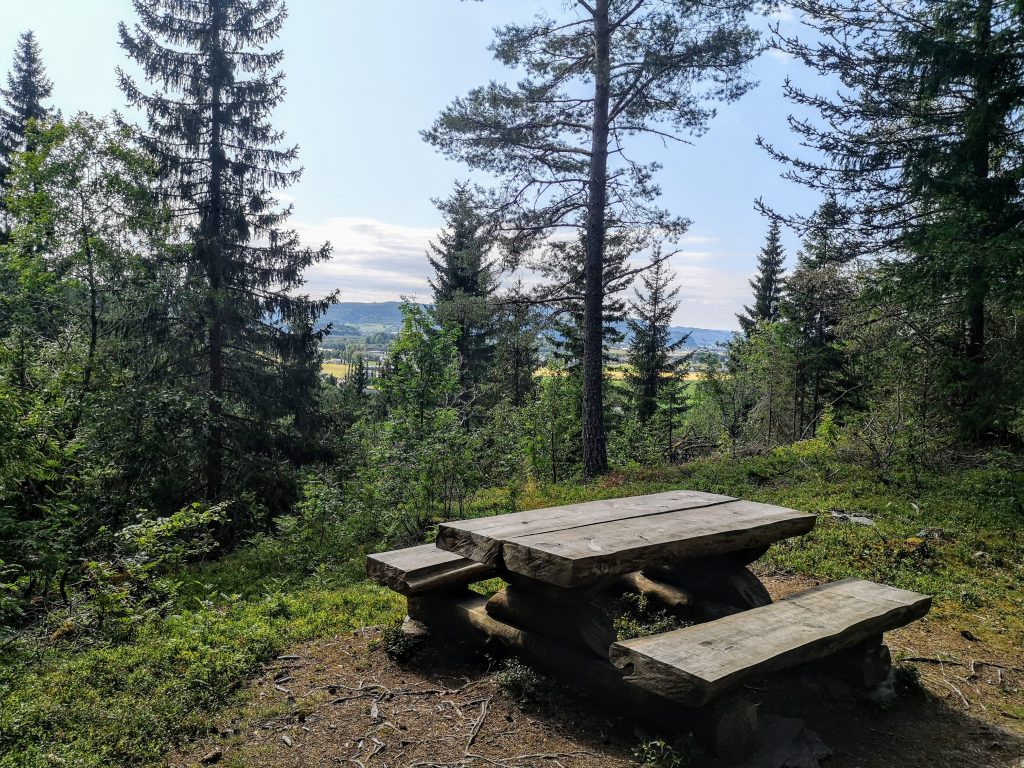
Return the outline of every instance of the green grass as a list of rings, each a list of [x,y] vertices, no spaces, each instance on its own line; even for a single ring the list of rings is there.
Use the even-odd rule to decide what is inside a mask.
[[[133,766],[157,763],[171,745],[205,732],[212,713],[228,701],[242,682],[259,670],[262,664],[290,645],[311,638],[396,620],[405,610],[401,600],[393,593],[365,582],[343,587],[300,586],[292,590],[204,600],[193,609],[144,625],[133,642],[118,645],[100,644],[93,647],[18,644],[8,649],[0,663],[0,766],[26,768],[37,766]],[[232,559],[216,565],[221,577]]]
[[[362,553],[333,554],[334,561],[319,568],[307,558],[299,565],[289,542],[265,537],[252,546],[183,576],[185,585],[177,614],[144,622],[133,641],[120,644],[49,639],[17,642],[0,651],[0,766],[138,766],[158,763],[169,747],[205,731],[213,713],[233,699],[239,687],[265,663],[291,644],[364,626],[394,623],[404,611],[401,598],[359,580]],[[812,441],[755,458],[702,460],[683,467],[635,469],[612,475],[598,483],[528,487],[519,499],[520,509],[685,488],[721,493],[788,506],[822,515],[814,532],[804,537],[779,544],[762,561],[767,567],[827,579],[861,576],[936,595],[933,615],[946,622],[970,621],[970,630],[994,646],[1010,649],[1024,647],[1024,505],[1024,475],[1018,459],[993,457],[968,467],[950,467],[880,476],[865,467],[839,460],[828,444]],[[477,494],[470,507],[475,516],[509,509],[504,489]],[[876,525],[864,527],[832,519],[833,510],[872,516]],[[940,538],[918,538],[916,534],[926,527],[943,529]],[[484,591],[501,588],[495,580]]]

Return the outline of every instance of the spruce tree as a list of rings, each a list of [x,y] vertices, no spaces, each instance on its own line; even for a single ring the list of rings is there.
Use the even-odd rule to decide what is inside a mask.
[[[432,254],[427,257],[436,274],[429,282],[433,290],[434,312],[440,323],[453,326],[457,331],[456,345],[460,362],[459,376],[460,396],[464,418],[468,418],[470,406],[485,379],[494,354],[494,321],[491,297],[495,288],[493,264],[487,257],[492,241],[485,218],[478,212],[467,184],[459,183],[450,197],[439,204],[446,224],[437,241],[429,244]]]
[[[526,404],[535,390],[536,380],[535,373],[540,363],[538,346],[538,330],[542,323],[539,310],[531,305],[517,300],[514,294],[499,300],[497,314],[495,356],[491,379],[499,392],[503,393],[510,405],[517,408]],[[522,293],[514,288],[514,293]]]
[[[26,31],[20,35],[15,52],[12,67],[8,74],[6,87],[0,87],[0,95],[4,103],[0,107],[0,193],[7,188],[6,180],[9,174],[13,155],[27,148],[27,130],[31,121],[44,121],[52,116],[52,111],[42,103],[51,96],[52,83],[46,76],[39,46],[32,31]]]
[[[811,32],[806,40],[778,35],[778,46],[822,75],[843,85],[836,93],[815,94],[787,81],[786,94],[793,103],[816,112],[822,119],[790,119],[800,144],[816,154],[798,157],[758,139],[771,155],[790,166],[789,177],[812,188],[833,190],[855,213],[842,232],[854,247],[880,256],[883,291],[900,311],[905,327],[930,354],[928,369],[942,376],[946,411],[958,421],[962,436],[971,441],[1007,432],[1017,417],[1024,378],[1019,349],[1024,340],[1017,317],[1024,297],[1024,191],[1020,183],[1024,133],[1020,130],[1024,102],[1024,5],[1018,0],[909,0],[897,3],[871,3],[860,0],[790,0]],[[797,216],[789,220],[798,230],[808,223]]]
[[[568,241],[555,242],[549,246],[546,258],[539,271],[551,282],[550,287],[542,293],[549,305],[555,308],[549,324],[554,332],[552,340],[555,357],[559,359],[568,373],[580,379],[583,375],[583,360],[585,356],[585,293],[581,290],[584,280],[585,243],[581,239],[575,243]],[[609,362],[608,349],[621,344],[625,338],[622,328],[627,312],[627,303],[622,294],[630,287],[635,271],[629,268],[628,259],[632,252],[633,241],[621,232],[615,232],[607,237],[605,245],[605,264],[602,289],[601,359],[603,364]]]
[[[672,284],[676,276],[657,252],[653,258],[651,268],[642,274],[643,290],[635,290],[635,300],[630,303],[631,316],[626,322],[631,335],[628,358],[631,368],[627,378],[635,396],[637,419],[646,423],[656,412],[664,376],[675,371],[680,361],[673,359],[673,354],[685,344],[688,334],[670,342],[670,327],[672,318],[679,305],[679,287]]]
[[[315,318],[327,308],[332,297],[316,302],[298,293],[304,267],[330,256],[329,244],[315,250],[302,247],[295,232],[284,228],[291,208],[278,205],[273,192],[297,181],[300,171],[292,168],[298,148],[280,146],[284,136],[269,123],[271,113],[284,97],[281,50],[270,50],[287,13],[280,0],[132,0],[139,21],[131,27],[119,25],[121,45],[156,88],[148,93],[124,71],[118,70],[120,85],[130,104],[143,109],[148,118],[144,144],[162,168],[165,195],[187,227],[188,244],[183,257],[183,286],[194,292],[192,324],[192,367],[187,374],[206,401],[205,423],[196,425],[203,445],[200,473],[204,496],[213,502],[249,488],[258,490],[270,511],[290,501],[286,460],[300,460],[315,422],[319,381],[318,344],[321,334],[312,330]]]
[[[758,257],[758,275],[749,282],[754,292],[754,307],[744,305],[744,314],[736,315],[743,332],[749,337],[759,323],[771,323],[778,319],[782,288],[783,267],[785,255],[781,242],[781,225],[778,219],[773,219],[769,228],[765,243]]]
[[[782,314],[795,330],[797,366],[795,372],[793,438],[798,439],[813,436],[826,405],[839,406],[849,390],[847,360],[839,346],[837,334],[843,311],[854,299],[854,292],[847,268],[852,256],[838,233],[844,225],[845,214],[834,198],[829,198],[817,211],[797,257],[797,266],[786,282],[787,289],[782,304]]]

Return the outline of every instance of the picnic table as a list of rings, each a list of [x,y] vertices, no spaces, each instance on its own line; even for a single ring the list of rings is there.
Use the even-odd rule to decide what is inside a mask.
[[[368,575],[408,597],[409,618],[440,634],[515,653],[548,672],[574,680],[629,707],[632,712],[675,717],[681,712],[707,710],[746,682],[780,670],[814,662],[866,689],[883,683],[892,665],[881,635],[927,614],[930,597],[869,581],[853,579],[822,585],[775,602],[748,566],[777,542],[810,532],[817,516],[782,507],[715,494],[683,490],[649,495],[603,500],[440,524],[436,543],[369,556]],[[619,640],[616,627],[630,597],[640,595],[686,625],[660,634]],[[466,589],[470,584],[499,575],[507,585],[489,598]]]

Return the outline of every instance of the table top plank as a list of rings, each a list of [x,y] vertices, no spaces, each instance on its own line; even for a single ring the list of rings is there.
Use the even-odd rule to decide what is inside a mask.
[[[508,571],[566,588],[595,583],[647,567],[691,558],[730,553],[766,545],[811,531],[816,521],[815,516],[772,505],[738,500],[720,504],[584,525],[558,531],[511,537],[502,541],[503,563]]]
[[[661,514],[679,510],[715,505],[735,501],[734,497],[693,491],[672,491],[635,497],[623,497],[452,522],[441,523],[436,546],[480,563],[496,564],[501,553],[503,542],[516,537],[574,529],[582,526]]]
[[[850,579],[813,588],[764,607],[751,609],[718,620],[660,634],[614,643],[609,653],[615,666],[627,669],[630,682],[696,707],[751,678],[827,656],[924,616],[930,608],[931,597],[865,580]]]

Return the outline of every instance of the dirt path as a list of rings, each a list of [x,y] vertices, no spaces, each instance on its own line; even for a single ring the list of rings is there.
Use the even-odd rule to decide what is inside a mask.
[[[513,768],[606,768],[634,765],[633,752],[641,741],[654,737],[622,719],[589,708],[585,697],[551,683],[540,703],[517,705],[503,690],[487,662],[452,664],[430,650],[399,666],[380,647],[378,630],[368,629],[353,634],[300,646],[268,666],[264,674],[249,685],[242,705],[222,713],[210,736],[169,759],[174,768],[206,764],[274,768],[341,765],[366,768]],[[919,661],[924,691],[902,697],[884,711],[857,700],[849,693],[806,676],[777,676],[746,690],[744,695],[760,703],[761,712],[802,718],[833,751],[832,766],[842,768],[1024,767],[1024,740],[1001,726],[1024,732],[1024,722],[1010,716],[1023,702],[1024,674],[1013,669],[1021,660],[993,659],[953,629],[932,621],[886,636],[897,655],[927,658],[961,659],[962,666]],[[805,580],[766,577],[769,588],[776,596],[808,586]],[[712,761],[698,756],[692,765],[713,765]]]

